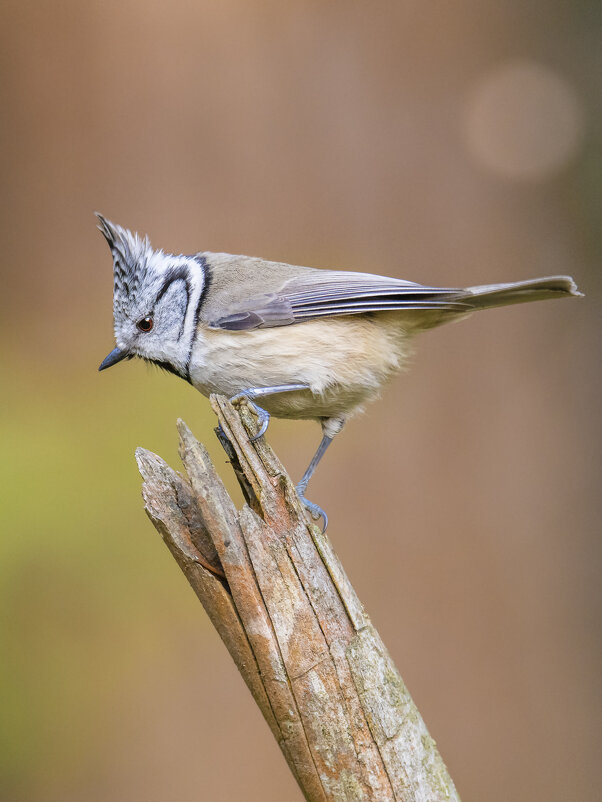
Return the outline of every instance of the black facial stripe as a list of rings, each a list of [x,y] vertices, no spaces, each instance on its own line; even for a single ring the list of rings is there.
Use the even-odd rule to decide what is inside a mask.
[[[178,335],[178,341],[182,337],[185,327],[186,316],[188,309],[190,301],[190,288],[188,282],[185,283],[186,300],[186,304],[185,306],[186,310],[182,318]]]
[[[155,302],[155,306],[157,304],[166,292],[173,281],[182,280],[185,282],[188,294],[190,291],[190,281],[188,269],[186,266],[170,267],[166,272],[162,285],[157,294]]]
[[[179,372],[176,367],[169,362],[157,360],[145,357],[142,357],[145,362],[153,365],[161,369],[173,374],[190,382],[189,376],[186,375]]]
[[[202,269],[204,280],[203,290],[199,300],[203,299],[212,282],[213,277],[211,268],[205,256],[201,254],[197,254],[192,257],[199,265]],[[197,313],[200,312],[200,302],[197,308]]]
[[[186,364],[186,373],[187,379],[191,384],[190,371],[190,363],[193,349],[196,338],[197,327],[200,316],[201,309],[212,280],[212,273],[209,264],[204,256],[200,255],[196,255],[192,258],[200,265],[203,275],[204,282],[203,287],[198,299],[193,319],[193,332]]]

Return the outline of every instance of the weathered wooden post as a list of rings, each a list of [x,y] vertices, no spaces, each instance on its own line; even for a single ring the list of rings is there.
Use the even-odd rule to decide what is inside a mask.
[[[279,744],[307,800],[427,802],[453,802],[460,799],[440,755],[391,658],[358,599],[326,536],[307,519],[290,478],[264,438],[250,443],[248,432],[254,432],[254,417],[244,402],[236,410],[227,400],[216,395],[210,399],[221,426],[219,434],[248,502],[239,512],[226,491],[204,447],[198,443],[184,423],[180,421],[181,457],[188,476],[186,480],[155,455],[139,448],[136,457],[144,480],[143,493],[147,512],[185,574],[223,640]]]

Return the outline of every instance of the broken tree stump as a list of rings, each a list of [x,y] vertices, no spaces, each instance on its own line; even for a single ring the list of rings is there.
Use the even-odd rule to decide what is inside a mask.
[[[205,450],[183,422],[179,421],[180,453],[188,478],[182,477],[157,456],[143,449],[136,450],[146,511],[190,583],[230,653],[278,743],[307,801],[384,802],[453,802],[460,799],[440,755],[389,654],[358,599],[327,537],[308,519],[287,473],[263,437],[252,443],[249,438],[256,426],[252,412],[244,401],[235,409],[224,397],[212,396],[211,402],[220,423],[218,433],[248,502],[239,512],[235,507]]]

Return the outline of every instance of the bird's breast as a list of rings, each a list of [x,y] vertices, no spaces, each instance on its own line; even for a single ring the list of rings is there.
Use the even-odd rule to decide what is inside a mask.
[[[219,393],[231,397],[251,387],[267,387],[288,384],[305,384],[311,389],[266,397],[259,403],[276,417],[315,418],[348,414],[375,395],[392,374],[402,369],[408,355],[408,339],[400,325],[398,314],[380,313],[370,318],[359,316],[310,321],[294,325],[241,332],[214,330],[203,325],[199,326],[190,361],[190,373],[192,384],[205,395]]]

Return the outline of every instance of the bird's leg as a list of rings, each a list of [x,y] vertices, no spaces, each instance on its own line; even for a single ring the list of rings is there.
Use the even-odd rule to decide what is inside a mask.
[[[255,412],[258,418],[259,430],[250,440],[255,441],[265,433],[268,427],[270,416],[266,410],[254,403],[254,399],[269,395],[287,392],[310,389],[308,385],[302,384],[287,384],[260,388],[246,388],[228,400],[232,403],[239,401],[246,398],[249,404]]]
[[[299,498],[314,520],[318,520],[322,518],[324,522],[323,531],[325,531],[328,524],[328,517],[324,510],[304,497],[307,486],[321,459],[328,447],[331,443],[333,438],[327,435],[323,435],[321,442],[302,478],[295,488]]]
[[[322,421],[323,435],[321,442],[302,478],[296,487],[297,493],[301,501],[312,517],[316,521],[322,518],[324,523],[323,530],[324,533],[328,525],[328,517],[324,510],[314,503],[309,501],[305,496],[305,492],[309,482],[313,475],[321,459],[337,433],[341,430],[344,424],[344,419],[338,418],[329,418]]]

